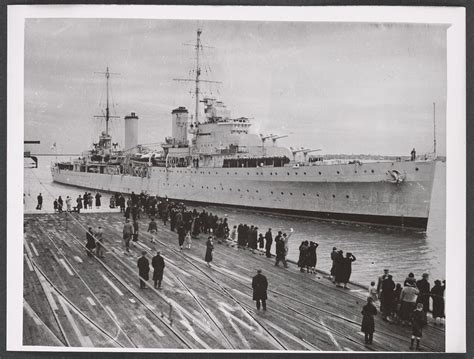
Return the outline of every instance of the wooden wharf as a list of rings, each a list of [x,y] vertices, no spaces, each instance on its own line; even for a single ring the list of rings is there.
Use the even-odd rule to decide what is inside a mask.
[[[336,288],[322,273],[302,273],[291,262],[288,269],[274,266],[274,259],[226,243],[214,245],[213,260],[210,269],[204,261],[206,235],[193,239],[191,249],[179,250],[177,234],[157,220],[158,229],[157,242],[151,244],[151,236],[146,231],[149,220],[145,215],[139,221],[139,240],[125,255],[122,234],[124,219],[121,213],[65,213],[24,215],[24,284],[23,345],[86,347],[220,350],[365,351],[409,351],[411,328],[383,321],[379,314],[376,319],[373,345],[364,345],[364,334],[360,332],[361,310],[366,300],[367,290],[352,284],[351,289]],[[142,251],[146,251],[149,262],[158,250],[162,253],[166,266],[161,290],[153,289],[152,267],[146,289],[139,289],[137,261]],[[420,350],[427,352],[445,352],[445,329],[429,323],[424,329]],[[259,267],[269,281],[267,311],[257,311],[252,297],[251,280]],[[105,258],[89,257],[86,252],[86,228],[103,227]]]

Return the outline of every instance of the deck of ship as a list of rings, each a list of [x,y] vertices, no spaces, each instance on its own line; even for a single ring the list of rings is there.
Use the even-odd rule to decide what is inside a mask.
[[[158,243],[150,243],[150,235],[146,231],[148,219],[139,219],[140,233],[137,246],[131,248],[129,256],[123,253],[122,235],[123,217],[120,213],[69,214],[50,214],[25,215],[23,344],[48,346],[207,349],[334,351],[409,351],[411,328],[385,322],[377,315],[374,345],[364,345],[364,336],[360,331],[361,309],[365,301],[366,291],[354,286],[350,290],[335,287],[324,275],[300,273],[292,263],[288,269],[276,268],[272,259],[227,245],[215,243],[213,267],[208,268],[204,261],[205,237],[194,239],[191,250],[178,251],[177,234],[158,222]],[[146,291],[138,288],[137,260],[143,250],[147,251],[148,260],[160,249],[166,263],[162,289],[154,290],[151,279]],[[251,279],[258,267],[269,280],[268,311],[257,311],[252,300]],[[85,226],[104,228],[105,259],[89,258],[85,251]],[[421,346],[422,351],[442,352],[446,349],[444,328],[429,324],[424,330]]]

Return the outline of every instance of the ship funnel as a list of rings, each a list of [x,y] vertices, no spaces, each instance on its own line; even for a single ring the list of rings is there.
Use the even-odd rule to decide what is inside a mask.
[[[187,133],[188,121],[188,110],[184,107],[178,107],[172,111],[172,137],[176,145],[188,145]]]
[[[135,113],[136,112],[131,112],[131,114],[126,116],[125,115],[124,121],[125,119],[125,145],[123,149],[128,150],[137,146],[138,144],[138,118]]]

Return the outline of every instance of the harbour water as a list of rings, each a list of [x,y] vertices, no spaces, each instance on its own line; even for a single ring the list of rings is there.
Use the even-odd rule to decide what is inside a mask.
[[[445,279],[446,232],[445,228],[446,190],[446,164],[438,161],[437,165],[432,197],[430,217],[426,233],[363,225],[328,222],[319,220],[216,206],[207,206],[206,210],[220,216],[227,216],[230,226],[244,223],[256,225],[262,233],[271,227],[274,234],[279,230],[289,232],[291,227],[295,231],[289,242],[289,259],[297,260],[299,252],[298,248],[302,240],[314,241],[320,244],[317,251],[318,259],[317,268],[326,271],[330,270],[330,252],[334,246],[347,252],[352,252],[357,259],[353,264],[352,280],[368,286],[385,268],[389,268],[396,282],[402,282],[409,272],[413,272],[419,278],[423,272],[429,273],[431,282],[437,279]],[[51,182],[50,163],[56,159],[53,157],[39,157],[39,168],[27,168],[29,161],[25,160],[24,184],[25,202],[25,212],[35,212],[36,197],[40,191],[44,198],[44,209],[52,211],[54,199],[49,193],[56,197],[61,195],[64,200],[68,194],[73,198],[84,193],[84,189],[67,186]],[[103,194],[103,210],[108,211],[108,194]]]

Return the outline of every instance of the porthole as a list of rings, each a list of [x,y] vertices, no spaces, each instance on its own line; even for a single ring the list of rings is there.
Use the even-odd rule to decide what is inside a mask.
[[[216,187],[214,187],[214,190],[216,190]]]
[[[287,173],[288,177],[290,174],[288,171]]]
[[[272,171],[271,173],[270,171],[270,175],[273,175]]]
[[[240,189],[238,189],[238,192],[240,192]]]
[[[229,191],[232,191],[232,188],[229,188]]]
[[[247,175],[249,175],[249,172],[247,172]]]
[[[237,175],[237,172],[235,172],[235,175]]]
[[[208,185],[207,187],[206,185],[206,189],[209,189]]]
[[[304,176],[305,175],[308,173],[304,172]]]
[[[320,196],[318,192],[316,195],[318,198]]]
[[[304,196],[305,196],[305,193],[301,194]]]
[[[320,175],[323,173],[319,172],[319,176]]]
[[[419,168],[417,167],[416,166],[415,171],[419,171]]]
[[[298,175],[298,172],[295,172],[295,175]]]
[[[333,193],[332,197],[335,198],[336,197]]]
[[[371,173],[374,173],[374,170],[372,168]]]
[[[340,171],[337,171],[337,174],[340,174]]]
[[[294,194],[290,192],[290,195],[292,195]]]
[[[246,191],[249,192],[248,188]]]
[[[349,199],[349,195],[346,195],[346,198]]]
[[[366,169],[365,171],[364,169],[364,173],[367,173]]]
[[[281,195],[284,195],[284,192],[281,192]]]
[[[212,173],[208,172],[209,175]]]
[[[357,173],[357,170],[353,171],[356,173]]]
[[[256,189],[256,193],[259,193],[258,189],[257,191]]]
[[[229,175],[229,172],[227,172],[227,175]]]
[[[204,186],[202,186],[202,189],[204,189]]]

